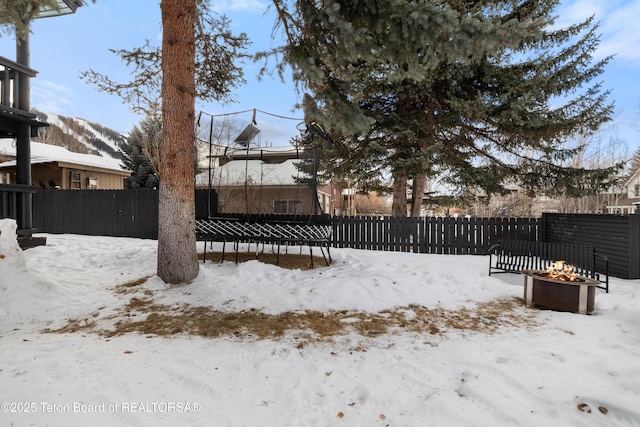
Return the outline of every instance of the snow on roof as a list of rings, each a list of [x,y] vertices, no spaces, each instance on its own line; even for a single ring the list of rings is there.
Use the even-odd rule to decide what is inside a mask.
[[[214,186],[220,185],[225,186],[244,185],[246,179],[250,185],[297,185],[294,177],[303,176],[295,166],[299,160],[290,159],[280,163],[266,163],[260,160],[240,160],[232,161],[222,166],[217,166],[212,169],[212,182]],[[204,171],[196,176],[196,186],[202,187],[208,185],[208,171]]]
[[[240,148],[235,150],[236,153],[241,153],[245,152],[254,153],[261,153],[259,152],[268,153],[293,153],[295,154],[299,150],[294,147],[289,145],[287,146],[281,146],[259,147],[250,147],[248,151],[246,148]]]
[[[298,158],[304,149],[300,148],[297,148],[291,145],[286,146],[253,147],[248,148],[250,149],[238,146],[237,147],[231,146],[226,147],[218,146],[218,153],[224,153],[224,155],[236,158],[253,157],[259,156],[266,157],[270,157],[274,156],[279,157],[283,157]]]
[[[40,143],[35,142],[31,142],[31,164],[54,162],[60,162],[71,163],[76,165],[94,167],[110,170],[121,171],[126,171],[121,164],[121,160],[110,157],[78,153],[72,152],[63,147]],[[4,154],[10,156],[16,157],[16,149],[14,139],[0,139],[0,154]],[[1,166],[13,166],[17,163],[14,161],[0,163]]]

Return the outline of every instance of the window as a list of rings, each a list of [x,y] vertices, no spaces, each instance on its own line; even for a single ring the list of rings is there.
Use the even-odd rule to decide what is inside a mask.
[[[81,183],[81,174],[78,172],[71,172],[70,188],[73,189],[80,189],[82,188]]]
[[[98,182],[97,178],[91,177],[89,178],[87,178],[87,188],[90,189],[97,189],[98,187]]]
[[[640,197],[640,183],[636,183],[634,187],[634,197]]]
[[[281,214],[297,214],[302,213],[302,204],[301,200],[274,200],[274,213]]]

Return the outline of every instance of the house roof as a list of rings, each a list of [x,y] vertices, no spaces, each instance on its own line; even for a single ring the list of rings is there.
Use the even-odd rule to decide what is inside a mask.
[[[618,200],[616,204],[606,206],[607,208],[626,207],[630,207],[640,205],[640,198],[623,198],[619,200]]]
[[[121,166],[121,160],[113,158],[89,154],[85,154],[72,152],[63,147],[40,143],[35,142],[31,142],[31,164],[36,164],[56,162],[63,164],[84,167],[89,167],[121,172],[128,172]],[[0,139],[0,154],[16,157],[16,149],[13,139]],[[0,168],[11,167],[16,167],[16,160],[0,163]]]
[[[294,178],[303,175],[296,167],[297,160],[290,159],[279,163],[266,163],[260,160],[241,160],[231,161],[221,166],[212,168],[212,186],[235,186],[244,185],[246,180],[249,185],[279,186],[298,185]],[[196,175],[196,187],[207,187],[209,180],[208,171]]]
[[[625,182],[625,187],[627,187],[636,179],[640,178],[640,169],[639,169],[634,172],[634,173],[630,175],[629,179]]]
[[[247,159],[260,160],[277,162],[289,159],[297,159],[301,157],[303,150],[292,146],[279,146],[275,147],[250,147],[249,149],[243,148],[229,148],[219,152],[218,157],[222,158],[226,158],[234,160]]]

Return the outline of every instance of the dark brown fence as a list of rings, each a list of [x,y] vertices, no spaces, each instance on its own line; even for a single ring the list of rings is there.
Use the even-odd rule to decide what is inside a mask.
[[[158,191],[146,190],[133,190],[129,191],[115,190],[44,190],[38,192],[33,198],[33,205],[34,227],[41,232],[59,234],[104,235],[122,237],[157,238]]]
[[[543,214],[540,229],[540,240],[554,243],[563,242],[593,246],[597,253],[607,256],[609,263],[609,273],[613,276],[626,279],[640,279],[640,214],[622,216],[616,215],[568,214]]]
[[[334,228],[333,243],[334,247],[346,247],[360,249],[445,254],[487,254],[490,246],[502,239],[537,240],[538,220],[521,218],[464,218],[442,217],[410,218],[398,217],[333,217]]]
[[[137,188],[136,190],[46,190],[40,191],[33,196],[33,225],[41,233],[97,235],[156,239],[158,224],[158,191]],[[205,190],[196,190],[196,216],[207,216],[208,211],[209,193]],[[217,200],[213,194],[212,201],[212,212],[215,212],[215,204]]]
[[[640,215],[544,214],[541,219],[507,218],[449,218],[358,217],[246,215],[240,214],[236,216],[251,221],[263,221],[267,220],[290,221],[332,222],[333,228],[333,247],[345,248],[442,254],[487,254],[490,246],[501,239],[546,241],[590,245],[599,253],[609,258],[610,275],[627,279],[640,279]],[[43,233],[61,233],[133,237],[157,239],[157,192],[152,190],[46,190],[33,194],[33,226]],[[205,190],[196,190],[196,217],[206,217],[215,212],[216,197]]]

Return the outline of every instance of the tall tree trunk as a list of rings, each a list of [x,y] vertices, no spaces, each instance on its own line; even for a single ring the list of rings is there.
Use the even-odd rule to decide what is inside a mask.
[[[407,183],[407,176],[405,172],[397,172],[394,177],[393,193],[392,210],[392,216],[407,217],[407,199],[406,195]]]
[[[195,46],[194,33],[196,13],[196,0],[162,0],[161,5],[163,34],[162,49],[162,129],[163,141],[160,154],[159,214],[158,223],[158,276],[167,283],[175,284],[189,282],[197,276],[199,268],[196,251],[195,228],[194,171],[195,77]]]
[[[411,210],[410,217],[419,217],[421,212],[422,204],[423,197],[426,186],[426,172],[421,172],[415,175],[413,182],[413,188],[411,198]]]

